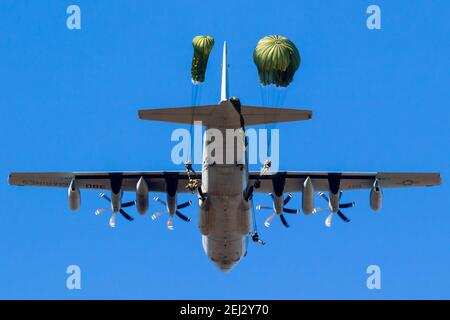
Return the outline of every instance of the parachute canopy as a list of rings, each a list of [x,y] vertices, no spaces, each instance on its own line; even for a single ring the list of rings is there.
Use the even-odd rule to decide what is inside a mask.
[[[292,81],[295,73],[300,65],[301,59],[298,50],[292,41],[282,36],[276,35],[270,35],[261,39],[258,43],[254,51],[253,58],[258,70],[259,80],[263,86],[272,84],[278,87],[287,87]]]
[[[193,37],[192,44],[194,48],[194,53],[192,61],[191,74],[192,80],[194,84],[197,84],[205,81],[205,74],[209,55],[214,45],[214,38],[211,36],[204,36],[199,36]]]

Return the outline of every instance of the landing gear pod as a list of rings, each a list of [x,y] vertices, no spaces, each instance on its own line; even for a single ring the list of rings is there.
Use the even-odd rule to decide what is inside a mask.
[[[143,215],[147,212],[149,204],[148,194],[149,190],[148,185],[143,177],[141,177],[138,182],[136,186],[136,205],[138,212],[142,215]]]
[[[306,214],[310,214],[314,212],[314,188],[311,180],[310,177],[306,177],[308,178],[304,181],[302,195],[302,209],[305,215]]]
[[[370,193],[370,205],[371,209],[375,211],[379,211],[381,209],[382,205],[382,196],[383,196],[380,184],[378,180],[375,180]]]
[[[81,202],[81,198],[80,191],[76,182],[73,178],[68,189],[68,199],[69,207],[73,212],[77,211],[80,207]]]

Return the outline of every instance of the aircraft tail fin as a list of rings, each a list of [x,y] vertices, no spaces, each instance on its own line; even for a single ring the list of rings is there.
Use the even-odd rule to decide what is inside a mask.
[[[229,96],[228,89],[228,74],[227,53],[227,45],[225,41],[224,44],[223,49],[222,66],[222,70],[221,91],[221,98],[220,102],[225,101],[227,100]]]

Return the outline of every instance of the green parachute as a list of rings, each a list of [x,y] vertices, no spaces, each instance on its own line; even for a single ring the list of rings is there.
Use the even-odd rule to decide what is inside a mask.
[[[259,80],[264,86],[273,84],[278,87],[287,87],[292,81],[295,73],[300,65],[301,59],[298,50],[292,41],[282,36],[276,35],[270,35],[261,39],[258,43],[254,51],[253,58],[258,70]]]
[[[205,78],[205,74],[209,55],[214,45],[214,38],[211,36],[197,36],[192,39],[192,44],[194,48],[194,54],[192,60],[191,74],[192,82],[196,84],[204,82]]]

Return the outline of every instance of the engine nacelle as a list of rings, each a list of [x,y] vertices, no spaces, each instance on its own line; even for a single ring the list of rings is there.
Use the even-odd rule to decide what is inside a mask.
[[[383,196],[379,181],[377,180],[376,179],[371,190],[370,195],[370,205],[371,209],[375,211],[379,211],[381,209],[382,205],[382,196]]]
[[[170,214],[174,214],[175,213],[177,209],[177,205],[176,194],[172,196],[171,197],[168,193],[167,196],[167,209]]]
[[[339,204],[340,200],[339,193],[338,191],[336,194],[334,194],[331,192],[329,192],[329,206],[331,211],[333,212],[337,212],[339,209]]]
[[[302,195],[302,209],[304,214],[309,214],[313,213],[314,209],[314,188],[311,180],[310,177],[306,177],[308,178],[304,181]]]
[[[121,207],[122,199],[122,190],[121,190],[117,193],[112,192],[111,195],[111,205],[112,211],[116,213],[120,211]]]
[[[136,186],[136,203],[137,211],[142,215],[143,215],[147,212],[149,205],[148,193],[149,191],[148,185],[143,177],[141,177],[138,182]]]
[[[283,207],[283,203],[284,199],[283,198],[283,193],[281,196],[277,196],[274,194],[272,194],[273,203],[274,209],[275,207],[275,212],[279,214],[282,213]]]
[[[77,211],[80,207],[81,202],[81,198],[80,191],[76,182],[74,178],[70,184],[68,190],[68,199],[69,207],[73,212]]]

